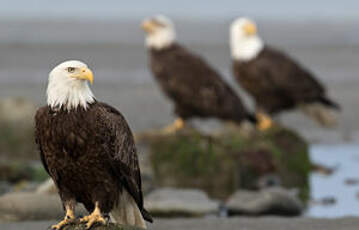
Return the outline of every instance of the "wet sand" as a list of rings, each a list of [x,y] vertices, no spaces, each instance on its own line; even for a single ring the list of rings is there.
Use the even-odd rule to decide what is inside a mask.
[[[206,230],[231,230],[235,229],[242,230],[318,230],[337,230],[341,229],[350,230],[354,230],[358,229],[359,223],[359,218],[351,218],[353,217],[334,219],[323,219],[301,218],[288,218],[270,217],[252,218],[243,217],[239,218],[231,218],[227,219],[223,218],[184,219],[156,219],[154,224],[149,225],[148,228],[154,230],[197,230],[201,229]],[[0,223],[0,230],[44,230],[57,221],[42,221],[40,222],[31,222],[9,223]]]

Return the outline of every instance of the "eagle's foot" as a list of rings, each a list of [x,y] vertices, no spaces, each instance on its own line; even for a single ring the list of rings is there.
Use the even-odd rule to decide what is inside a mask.
[[[74,223],[76,218],[75,217],[72,212],[72,214],[67,213],[64,219],[65,220],[63,220],[57,224],[56,225],[52,225],[51,228],[53,230],[61,230],[64,226]]]
[[[181,118],[176,119],[172,124],[171,124],[167,126],[163,129],[163,132],[167,134],[173,133],[179,130],[184,128],[185,127],[185,123],[183,119]]]
[[[86,229],[90,229],[93,225],[98,223],[104,225],[107,223],[105,219],[104,218],[101,214],[96,214],[92,213],[91,215],[87,216],[84,217],[80,219],[80,222],[84,222],[88,223],[86,225]]]
[[[106,225],[107,221],[105,219],[102,215],[100,210],[98,206],[98,203],[96,203],[96,207],[92,213],[91,214],[80,219],[80,223],[87,223],[86,225],[86,229],[89,229],[94,225],[98,223],[99,224]]]
[[[106,221],[102,216],[97,214],[98,215],[94,215],[92,214],[86,218],[84,216],[83,220],[84,218],[87,220],[82,222],[87,222],[86,227],[86,229],[89,229],[94,225],[98,223],[99,224],[106,225],[107,222]]]
[[[271,118],[267,115],[263,113],[257,113],[256,115],[259,122],[258,123],[257,127],[260,131],[264,131],[267,130],[273,126],[273,122]]]

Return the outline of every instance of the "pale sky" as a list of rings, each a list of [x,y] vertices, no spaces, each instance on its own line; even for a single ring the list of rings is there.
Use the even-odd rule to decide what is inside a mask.
[[[115,0],[19,0],[0,0],[0,17],[23,18],[80,18],[84,19],[95,18],[107,19],[118,18],[130,18],[145,17],[149,15],[160,13],[166,14],[173,17],[216,19],[226,17],[234,17],[240,15],[245,15],[258,18],[287,19],[304,20],[309,18],[318,19],[359,19],[359,0],[353,0],[279,0],[219,0],[215,1],[205,0],[183,0],[179,1],[167,0],[133,0],[129,1]]]

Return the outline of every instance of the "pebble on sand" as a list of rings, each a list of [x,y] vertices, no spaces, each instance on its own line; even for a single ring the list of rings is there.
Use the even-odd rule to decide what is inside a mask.
[[[272,187],[274,188],[269,188],[258,191],[239,190],[229,198],[226,204],[228,211],[229,215],[272,215],[293,216],[300,215],[302,212],[304,207],[301,201],[291,192],[285,189],[277,187]]]
[[[154,191],[145,197],[145,206],[150,213],[155,216],[171,217],[178,216],[195,217],[218,212],[219,205],[218,202],[209,199],[206,193],[196,189],[182,189],[166,188],[162,188]]]

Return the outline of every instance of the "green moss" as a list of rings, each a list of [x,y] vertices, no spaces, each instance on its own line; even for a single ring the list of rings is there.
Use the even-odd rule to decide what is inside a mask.
[[[33,165],[23,161],[11,162],[5,161],[7,162],[0,162],[0,180],[7,181],[13,183],[17,183],[21,181],[30,181],[41,182],[47,179],[48,175],[44,168],[40,165]]]
[[[307,143],[299,136],[290,130],[278,127],[265,132],[261,132],[249,137],[245,137],[237,130],[233,129],[215,136],[203,135],[197,131],[189,128],[171,135],[156,135],[146,138],[146,142],[150,145],[150,158],[154,169],[156,181],[159,186],[169,186],[187,188],[198,188],[204,190],[214,197],[224,199],[238,188],[255,189],[260,177],[269,174],[274,174],[278,175],[284,187],[291,188],[295,187],[300,189],[300,195],[303,200],[307,200],[309,195],[309,182],[310,164]]]
[[[31,181],[40,182],[42,182],[46,180],[49,176],[45,169],[41,166],[39,167],[32,167],[31,171],[30,175],[31,173]]]
[[[300,198],[305,201],[309,199],[309,193],[310,189],[309,184],[309,175],[311,168],[308,146],[304,139],[291,130],[285,129],[281,127],[276,127],[265,132],[259,133],[255,136],[251,138],[247,138],[236,137],[242,140],[240,145],[231,145],[238,148],[238,151],[245,152],[249,152],[264,151],[270,153],[274,165],[274,169],[280,176],[283,186],[288,188],[299,187],[300,189]],[[245,173],[250,175],[245,175],[246,178],[251,177],[254,179],[258,176],[258,170],[253,169],[253,162],[245,162],[242,166],[246,167]],[[248,187],[249,183],[246,183],[245,186]]]
[[[151,145],[151,151],[157,154],[151,154],[151,160],[156,175],[167,175],[165,176],[156,177],[156,180],[159,185],[164,185],[187,187],[200,187],[205,189],[211,193],[219,196],[223,196],[221,193],[227,194],[229,189],[233,190],[232,186],[227,186],[232,184],[233,178],[234,163],[231,157],[219,146],[215,144],[213,138],[200,135],[196,130],[191,130],[191,132],[181,133],[171,136],[165,137],[165,141],[161,138],[153,141]],[[220,182],[216,185],[212,180],[219,180]],[[220,176],[227,175],[224,177],[218,178],[219,174]]]
[[[310,187],[309,182],[309,176],[311,169],[311,165],[308,146],[304,140],[297,134],[292,131],[288,130],[284,133],[283,130],[279,130],[276,134],[275,138],[273,138],[273,144],[277,146],[282,150],[281,153],[280,159],[282,163],[280,169],[282,176],[283,184],[289,187],[296,187],[299,183],[300,187],[300,196],[302,200],[308,200]],[[285,165],[287,167],[282,167]]]

